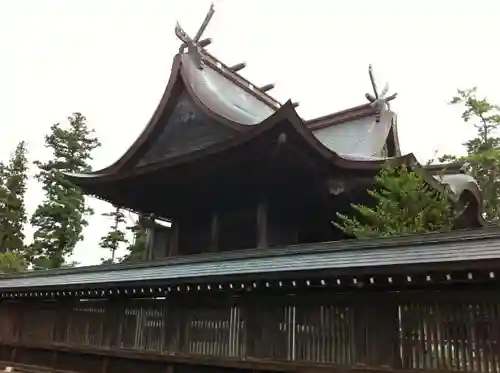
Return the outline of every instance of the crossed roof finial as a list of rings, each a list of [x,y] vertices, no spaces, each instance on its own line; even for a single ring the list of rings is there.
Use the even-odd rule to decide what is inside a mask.
[[[386,109],[386,108],[390,110],[389,102],[393,100],[398,96],[397,92],[389,96],[386,96],[390,87],[387,82],[383,89],[379,94],[373,73],[372,66],[370,63],[369,68],[369,75],[374,95],[366,92],[365,96],[370,102],[373,107],[381,108],[380,110]]]
[[[187,52],[193,59],[197,67],[201,69],[203,66],[202,56],[199,49],[211,43],[211,39],[200,40],[202,35],[209,23],[215,11],[213,2],[207,13],[203,22],[199,28],[194,38],[191,38],[184,30],[178,21],[175,28],[175,34],[183,43],[178,52],[183,53],[187,46]]]

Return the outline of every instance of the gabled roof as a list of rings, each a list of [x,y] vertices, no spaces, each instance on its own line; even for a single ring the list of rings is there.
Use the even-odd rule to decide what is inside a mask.
[[[83,175],[67,175],[76,184],[84,187],[97,183],[104,183],[120,179],[125,179],[157,170],[191,164],[205,157],[232,157],[235,149],[269,136],[277,136],[277,131],[298,138],[303,147],[303,151],[313,154],[315,158],[334,167],[355,170],[376,171],[389,159],[396,163],[419,164],[411,153],[401,157],[398,140],[396,117],[385,105],[366,104],[308,121],[302,120],[295,110],[295,105],[289,101],[284,105],[241,76],[232,68],[221,62],[198,45],[195,57],[192,51],[177,54],[174,59],[168,85],[153,115],[141,135],[119,160],[104,169]],[[478,208],[477,216],[481,216],[480,192],[476,182],[461,174],[448,175],[446,179],[429,177],[431,183],[449,186],[459,200],[465,191],[475,197]],[[387,147],[392,147],[391,152],[396,157],[387,157]],[[166,137],[170,144],[158,143]],[[196,125],[198,130],[186,135]],[[173,146],[172,141],[179,141],[178,146]]]
[[[347,167],[361,168],[365,167],[372,168],[381,163],[380,153],[395,122],[395,115],[387,110],[377,119],[378,111],[368,106],[362,106],[365,109],[352,111],[350,116],[343,114],[339,117],[331,116],[332,120],[331,124],[314,125],[299,118],[292,104],[287,108],[263,92],[208,54],[204,68],[200,70],[196,67],[188,54],[177,54],[174,59],[170,78],[164,93],[152,117],[139,137],[115,163],[103,169],[94,172],[87,176],[122,174],[132,172],[139,160],[152,146],[168,122],[169,117],[175,109],[180,95],[185,91],[197,108],[209,118],[226,127],[232,134],[226,143],[211,144],[216,145],[209,149],[226,148],[234,143],[242,143],[260,133],[265,132],[271,123],[288,115],[303,135],[323,154],[329,158],[334,158]],[[258,131],[252,127],[261,127]],[[363,162],[358,164],[353,164],[357,161]],[[314,136],[318,141],[312,141]]]
[[[101,174],[120,173],[135,166],[138,158],[150,148],[167,123],[167,119],[175,108],[179,95],[185,90],[198,109],[211,119],[225,126],[233,132],[235,137],[238,133],[249,131],[251,127],[259,125],[282,108],[282,104],[202,49],[204,66],[201,70],[196,66],[190,55],[185,53],[178,54],[174,58],[168,84],[154,113],[139,137],[115,163],[94,173]],[[344,155],[351,159],[355,157],[365,159],[378,156],[390,134],[394,137],[395,131],[395,114],[387,111],[380,117],[380,111],[369,105],[363,105],[327,116],[303,122],[304,126],[332,151]],[[400,155],[398,147],[396,154]]]

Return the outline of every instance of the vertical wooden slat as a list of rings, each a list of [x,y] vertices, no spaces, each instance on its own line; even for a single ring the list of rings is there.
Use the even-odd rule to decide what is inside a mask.
[[[499,360],[500,358],[500,343],[499,339],[500,335],[499,308],[499,302],[492,299],[491,304],[492,319],[491,322],[491,334],[492,342],[493,346],[492,347],[494,355],[494,361],[493,361],[495,372],[496,373],[500,372]]]
[[[492,300],[488,300],[488,301],[484,303],[485,311],[484,309],[486,319],[485,322],[486,326],[488,349],[488,353],[489,371],[492,373],[497,373],[496,357],[495,344],[495,336],[494,325],[495,321],[494,308],[494,304]]]
[[[458,310],[458,302],[454,301],[451,305],[450,310],[450,315],[451,321],[450,330],[452,338],[452,366],[454,370],[460,370],[461,365],[460,356],[460,337],[459,326],[461,321],[460,316]]]
[[[427,337],[425,331],[425,323],[427,318],[425,305],[419,302],[416,308],[417,315],[415,315],[417,320],[418,336],[418,347],[420,354],[419,362],[418,367],[420,369],[424,369],[427,365],[428,352],[427,345]]]
[[[245,322],[245,346],[246,352],[245,357],[259,357],[259,351],[258,349],[260,337],[260,322],[259,318],[260,314],[258,311],[256,302],[253,302],[253,297],[250,296],[242,301],[243,312],[242,316]]]
[[[472,332],[471,334],[472,329],[472,325],[470,313],[470,304],[465,300],[462,304],[462,313],[464,318],[464,322],[465,352],[466,357],[465,358],[465,371],[474,371],[473,343]]]
[[[177,350],[173,343],[175,339],[174,338],[174,329],[172,326],[178,321],[174,319],[175,315],[171,309],[169,299],[164,299],[166,300],[162,300],[160,304],[163,310],[163,352],[167,352],[171,353]]]
[[[439,346],[437,326],[437,318],[436,311],[435,307],[433,303],[429,302],[427,305],[429,312],[429,316],[427,326],[427,330],[429,334],[430,340],[431,364],[430,369],[437,370],[439,367]]]
[[[338,366],[352,367],[361,364],[377,369],[472,372],[477,373],[499,373],[499,328],[500,306],[497,294],[485,292],[484,296],[466,292],[449,298],[447,292],[443,291],[434,295],[425,292],[382,294],[376,297],[366,292],[343,294],[323,294],[265,295],[247,292],[237,298],[226,297],[223,292],[176,294],[167,299],[121,300],[117,299],[73,301],[60,300],[49,302],[38,301],[0,302],[0,342],[11,343],[16,336],[24,343],[50,344],[56,342],[78,347],[135,349],[139,351],[181,353],[233,359],[263,359],[296,361],[304,363],[329,363]],[[18,358],[23,360],[25,351],[20,349]],[[10,354],[13,349],[8,349],[4,354]]]
[[[477,314],[476,303],[471,301],[470,305],[471,327],[471,332],[473,348],[474,360],[474,372],[481,372],[482,368],[481,353],[480,354],[481,346],[481,342],[480,338],[477,333],[477,319],[478,321]]]

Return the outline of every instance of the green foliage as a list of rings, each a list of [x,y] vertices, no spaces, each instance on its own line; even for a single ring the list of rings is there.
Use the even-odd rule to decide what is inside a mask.
[[[430,232],[442,232],[449,231],[453,228],[456,217],[447,194],[448,190],[438,191],[429,186],[421,173],[409,170],[406,166],[397,169],[387,166],[380,171],[376,178],[376,186],[367,192],[374,200],[373,207],[356,204],[352,204],[353,216],[338,214],[339,221],[332,223],[338,228],[348,235],[357,238],[369,238],[410,234],[420,234]]]
[[[122,210],[117,206],[114,211],[107,213],[101,215],[112,218],[113,222],[108,233],[101,238],[100,245],[103,248],[110,250],[111,254],[111,257],[107,259],[101,259],[102,264],[111,264],[115,262],[115,255],[117,250],[122,243],[127,243],[128,241],[125,236],[125,232],[121,228],[126,221],[125,216]]]
[[[0,220],[1,222],[4,218],[6,214],[7,203],[7,199],[9,194],[9,192],[6,186],[7,182],[8,172],[7,174],[7,169],[4,163],[0,161]],[[0,237],[3,241],[3,234],[0,230]]]
[[[58,268],[66,265],[66,258],[71,255],[77,242],[83,239],[82,230],[87,224],[85,217],[94,213],[91,209],[87,207],[82,191],[64,177],[63,172],[81,173],[92,171],[89,163],[92,159],[91,152],[100,145],[92,130],[88,128],[85,117],[79,113],[75,113],[68,118],[69,124],[66,128],[57,123],[51,127],[51,133],[45,137],[45,146],[53,152],[53,158],[46,162],[37,161],[33,163],[40,169],[35,179],[42,183],[45,197],[32,216],[31,223],[36,229],[30,251],[30,259],[35,269]]]
[[[22,141],[17,146],[9,161],[7,166],[0,164],[0,249],[12,251],[22,251],[24,248],[24,237],[23,229],[27,219],[24,200],[26,189],[28,165],[26,144]]]
[[[476,153],[496,147],[500,144],[499,137],[492,137],[492,133],[500,124],[500,106],[489,103],[486,98],[477,98],[477,87],[471,89],[461,90],[457,90],[457,94],[451,99],[450,104],[455,105],[459,104],[464,106],[464,110],[462,113],[462,119],[466,122],[473,121],[473,125],[477,131],[477,137],[470,140],[464,143],[468,153]]]
[[[25,271],[27,268],[26,262],[23,256],[23,253],[16,251],[8,251],[0,253],[0,273],[4,274],[5,273],[13,273]]]
[[[122,260],[125,262],[136,262],[143,261],[147,260],[147,242],[146,231],[145,227],[146,219],[144,216],[140,215],[134,225],[126,228],[133,233],[133,238],[132,242],[127,248],[127,253]]]
[[[465,122],[471,122],[476,130],[476,136],[463,144],[467,152],[466,156],[458,157],[446,155],[438,159],[442,162],[457,162],[468,163],[470,167],[469,174],[475,178],[481,188],[484,200],[484,210],[487,220],[494,222],[500,222],[500,138],[494,134],[500,123],[500,106],[489,103],[486,98],[478,98],[476,88],[470,89],[458,90],[456,96],[455,95],[449,103],[453,105],[461,105],[463,108],[462,117]]]

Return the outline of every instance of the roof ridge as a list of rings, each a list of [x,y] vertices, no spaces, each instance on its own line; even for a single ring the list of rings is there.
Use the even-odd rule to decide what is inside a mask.
[[[357,119],[363,118],[369,116],[374,116],[380,114],[380,110],[369,103],[349,108],[336,112],[321,116],[305,121],[306,126],[313,131],[316,130],[334,125],[343,123]]]
[[[194,38],[191,38],[182,28],[178,22],[175,29],[175,34],[182,42],[179,50],[179,54],[187,53],[192,56],[199,69],[203,69],[203,64],[208,64],[213,70],[232,81],[235,84],[246,91],[254,97],[263,102],[275,110],[278,110],[283,104],[266,92],[274,87],[274,84],[269,84],[259,87],[255,85],[238,73],[238,71],[245,67],[246,63],[240,63],[232,67],[227,65],[207,51],[205,47],[212,43],[212,38],[201,39],[202,34],[206,29],[215,12],[214,4],[212,3],[207,13]],[[320,117],[305,121],[306,126],[313,130],[322,128],[371,115],[379,115],[381,110],[386,107],[390,111],[389,102],[397,97],[397,93],[391,95],[386,97],[389,88],[388,83],[380,93],[376,85],[371,64],[368,70],[373,91],[373,94],[366,94],[365,96],[369,101],[369,103],[346,109]],[[298,103],[294,103],[294,107],[298,106]]]
[[[281,102],[262,90],[257,86],[241,75],[237,73],[234,69],[227,65],[203,48],[199,49],[204,58],[204,62],[208,62],[211,68],[229,78],[235,83],[250,93],[276,110],[283,106]],[[239,65],[247,66],[243,63]]]
[[[195,63],[199,69],[203,69],[203,64],[207,63],[217,72],[228,78],[233,82],[257,98],[277,110],[283,105],[264,91],[271,89],[275,85],[266,85],[267,89],[261,89],[236,72],[247,66],[245,63],[241,63],[232,67],[232,68],[222,62],[211,54],[204,48],[212,43],[212,39],[201,39],[202,35],[206,29],[215,12],[214,4],[212,3],[206,15],[195,36],[192,38],[187,34],[177,21],[175,29],[175,34],[182,42],[179,50],[179,54],[188,53],[195,61]]]
[[[204,48],[200,48],[200,52],[204,58],[204,62],[208,63],[209,66],[220,74],[228,78],[233,82],[258,99],[264,102],[277,111],[283,104],[238,73],[232,68],[210,53]],[[369,103],[363,104],[348,108],[332,113],[304,121],[307,127],[312,130],[315,130],[368,116],[380,114],[380,109]],[[245,65],[243,62],[237,65]]]

